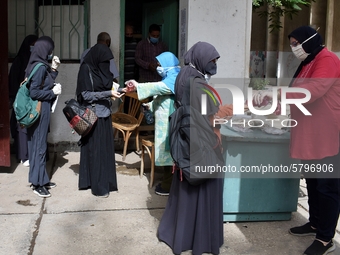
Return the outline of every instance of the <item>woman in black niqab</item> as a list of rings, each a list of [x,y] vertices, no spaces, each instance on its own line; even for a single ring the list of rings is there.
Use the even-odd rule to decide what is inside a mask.
[[[85,56],[79,70],[78,76],[76,93],[78,102],[88,107],[92,107],[94,104],[94,109],[98,117],[98,120],[88,135],[81,138],[81,147],[78,188],[81,190],[91,189],[93,195],[101,197],[108,197],[111,191],[117,191],[116,169],[115,162],[114,139],[113,134],[111,114],[111,97],[117,95],[112,91],[113,79],[113,75],[110,71],[110,61],[113,57],[112,53],[107,44],[103,43],[96,43],[88,52]]]
[[[16,56],[14,59],[10,69],[8,80],[9,88],[10,109],[11,109],[21,82],[25,79],[25,70],[27,66],[29,59],[31,55],[31,48],[37,40],[39,38],[35,35],[28,35],[24,39]],[[26,128],[21,128],[18,124],[14,112],[12,112],[10,121],[11,133],[14,140],[15,149],[18,162],[22,162],[28,165],[27,131]]]
[[[31,48],[37,40],[39,38],[35,35],[28,35],[24,40],[22,43],[18,52],[12,63],[9,74],[9,93],[11,105],[13,104],[16,94],[20,86],[20,83],[24,80],[25,76],[25,70],[27,66],[29,59],[31,55]]]
[[[113,55],[111,51],[107,45],[98,43],[91,48],[89,52],[85,56],[83,62],[81,65],[80,70],[78,77],[77,88],[76,94],[79,95],[84,91],[103,91],[112,89],[113,76],[108,67],[111,59],[113,59]],[[93,80],[93,87],[90,79],[88,79],[89,75],[89,69],[90,67]]]

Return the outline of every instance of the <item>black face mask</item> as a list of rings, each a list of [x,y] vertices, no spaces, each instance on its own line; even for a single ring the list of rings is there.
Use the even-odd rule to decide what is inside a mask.
[[[130,43],[133,41],[133,37],[125,37],[125,42]]]
[[[214,75],[217,73],[217,66],[215,62],[211,61],[206,65],[205,70],[205,71],[207,74]]]

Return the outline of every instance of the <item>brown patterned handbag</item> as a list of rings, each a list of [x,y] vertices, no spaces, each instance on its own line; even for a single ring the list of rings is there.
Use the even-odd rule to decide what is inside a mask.
[[[82,137],[87,135],[95,124],[98,118],[94,111],[93,110],[89,108],[79,104],[75,99],[71,99],[65,102],[66,106],[64,107],[63,112],[67,119],[72,129],[76,132]],[[93,81],[91,71],[89,66],[88,65],[89,71],[89,75],[92,85],[92,90],[93,88]]]
[[[91,109],[81,105],[74,99],[69,99],[71,100],[65,101],[66,105],[63,110],[63,112],[69,123],[72,129],[80,135],[83,136],[87,135],[95,124],[98,118],[95,113]]]

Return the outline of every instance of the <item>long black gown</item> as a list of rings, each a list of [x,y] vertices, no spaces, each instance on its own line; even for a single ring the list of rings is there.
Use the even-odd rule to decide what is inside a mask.
[[[208,253],[219,254],[219,248],[223,243],[223,179],[211,179],[200,185],[196,186],[191,186],[184,178],[182,182],[177,176],[174,176],[168,201],[158,229],[158,238],[170,246],[175,254],[179,254],[183,251],[190,250],[196,255],[206,252]]]
[[[25,76],[25,71],[31,54],[30,50],[30,46],[36,42],[38,38],[36,35],[28,35],[23,41],[18,52],[17,56],[15,57],[11,66],[8,78],[9,89],[10,109],[11,109],[15,99],[15,97],[20,86],[20,83],[24,80]],[[12,138],[14,139],[14,144],[17,158],[18,162],[22,161],[25,162],[28,158],[27,129],[19,126],[17,122],[14,111],[13,110],[10,119],[10,125]]]
[[[107,45],[96,43],[84,57],[84,61],[81,65],[78,75],[76,94],[80,103],[88,106],[94,103],[96,106],[96,112],[98,119],[95,125],[92,129],[90,133],[81,139],[81,151],[80,160],[79,179],[78,186],[80,190],[85,189],[91,189],[93,195],[100,196],[106,196],[112,191],[117,191],[117,187],[114,142],[114,138],[112,126],[111,115],[109,111],[110,107],[109,101],[111,96],[111,92],[113,77],[110,71],[110,61],[113,57],[112,53]],[[99,110],[99,105],[103,106],[107,110],[101,113]],[[89,94],[89,98],[84,98],[84,92]],[[91,70],[92,84],[89,74],[89,70]]]

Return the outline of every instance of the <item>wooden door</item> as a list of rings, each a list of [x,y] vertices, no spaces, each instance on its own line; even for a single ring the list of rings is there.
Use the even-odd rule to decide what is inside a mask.
[[[10,167],[10,137],[9,114],[8,73],[8,15],[7,11],[8,9],[7,4],[7,0],[2,0],[0,3],[0,23],[2,27],[0,30],[0,86],[0,149],[0,166]]]

